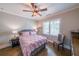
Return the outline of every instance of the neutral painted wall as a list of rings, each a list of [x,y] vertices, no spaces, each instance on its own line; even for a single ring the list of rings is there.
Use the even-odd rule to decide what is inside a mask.
[[[33,29],[35,25],[35,21],[30,19],[25,18],[13,15],[2,12],[0,12],[0,42],[1,44],[6,43],[8,43],[11,37],[12,36],[10,36],[12,31],[15,30],[20,31],[18,30],[27,29]]]
[[[71,11],[70,11],[64,13],[53,16],[50,18],[50,17],[45,20],[41,21],[37,21],[37,25],[41,24],[41,26],[38,28],[41,29],[37,32],[40,34],[44,34],[42,32],[42,24],[44,21],[50,21],[55,19],[59,19],[57,18],[61,19],[60,30],[60,32],[64,32],[66,36],[66,40],[65,43],[67,47],[69,46],[71,37],[70,36],[70,32],[73,30],[78,30],[79,28],[79,8],[75,9]]]

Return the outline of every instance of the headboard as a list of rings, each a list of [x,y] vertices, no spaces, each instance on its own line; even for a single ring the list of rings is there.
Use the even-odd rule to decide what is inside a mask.
[[[18,32],[25,32],[30,31],[28,32],[32,31],[36,31],[32,29],[25,29]]]
[[[18,32],[20,36],[21,34],[22,36],[22,32],[29,32],[29,33],[36,30],[31,29],[25,29],[23,30],[22,30]]]

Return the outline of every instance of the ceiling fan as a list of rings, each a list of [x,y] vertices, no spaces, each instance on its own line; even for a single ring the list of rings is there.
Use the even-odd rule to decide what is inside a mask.
[[[25,12],[32,12],[32,16],[38,16],[36,15],[42,16],[40,13],[40,12],[45,11],[47,11],[47,8],[40,9],[35,3],[31,3],[30,5],[32,5],[28,7],[31,7],[31,10],[26,10],[26,9],[22,11]]]

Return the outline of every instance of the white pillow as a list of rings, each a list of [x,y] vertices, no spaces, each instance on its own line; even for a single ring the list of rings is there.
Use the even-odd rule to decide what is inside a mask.
[[[36,33],[37,32],[33,31],[32,30],[31,35],[36,35]]]
[[[29,36],[30,35],[29,32],[22,32],[22,36]]]

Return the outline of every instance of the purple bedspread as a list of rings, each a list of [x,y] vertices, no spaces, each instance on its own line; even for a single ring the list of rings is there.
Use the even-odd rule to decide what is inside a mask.
[[[30,56],[32,51],[34,51],[34,49],[38,48],[40,46],[45,43],[46,43],[46,37],[38,35],[32,35],[28,36],[21,36],[19,37],[20,41],[19,39],[21,47],[23,55],[26,56]]]

